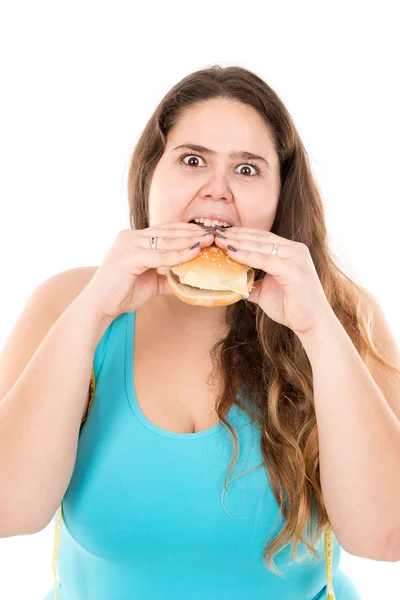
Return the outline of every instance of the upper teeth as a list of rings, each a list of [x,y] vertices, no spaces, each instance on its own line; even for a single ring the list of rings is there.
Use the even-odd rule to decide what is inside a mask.
[[[220,221],[214,219],[212,220],[207,218],[205,219],[201,217],[199,218],[195,218],[194,221],[198,223],[202,223],[206,226],[213,226],[218,225],[226,227],[230,227],[231,225],[226,222]]]

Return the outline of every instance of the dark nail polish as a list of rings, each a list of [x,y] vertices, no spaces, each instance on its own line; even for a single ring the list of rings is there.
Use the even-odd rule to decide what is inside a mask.
[[[227,239],[225,238],[227,237],[219,233],[216,233],[215,236],[223,239]]]
[[[226,231],[226,227],[215,225],[214,227],[219,230],[222,231]]]
[[[233,247],[230,245],[228,245],[227,248],[232,251],[236,252],[237,250]]]
[[[212,231],[207,231],[202,235],[203,237],[212,234],[210,233],[215,233]]]
[[[193,245],[190,249],[193,249],[199,246],[200,244],[200,242],[197,242],[197,243]]]

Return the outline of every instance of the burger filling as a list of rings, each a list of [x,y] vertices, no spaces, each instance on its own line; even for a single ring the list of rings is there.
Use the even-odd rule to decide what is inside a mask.
[[[224,291],[226,290],[235,292],[241,295],[245,295],[248,293],[247,278],[247,271],[237,277],[227,280],[223,283],[202,275],[200,275],[192,271],[185,271],[179,267],[170,269],[175,279],[180,283],[201,289],[210,290]]]

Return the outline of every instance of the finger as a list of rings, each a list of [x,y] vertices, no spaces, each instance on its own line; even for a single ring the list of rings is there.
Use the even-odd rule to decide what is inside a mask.
[[[277,243],[281,245],[289,245],[292,241],[285,238],[279,236],[269,231],[265,230],[259,230],[247,228],[237,227],[232,227],[226,229],[223,235],[232,235],[233,237],[237,237],[241,235],[244,235],[248,237],[252,236],[259,237],[263,237],[269,241],[273,240],[273,243]]]
[[[158,274],[158,295],[171,295],[172,293],[171,287],[169,286],[167,276],[164,274]]]
[[[239,251],[244,252],[258,253],[263,256],[271,256],[272,259],[277,258],[287,259],[293,255],[293,251],[291,245],[278,244],[278,250],[276,255],[271,255],[275,241],[273,240],[269,241],[265,238],[260,239],[260,238],[248,236],[235,237],[225,236],[225,239],[221,238],[217,234],[215,238],[215,244],[224,249],[236,260],[235,255],[237,255]],[[234,247],[236,251],[231,251],[228,246]],[[238,259],[239,262],[242,262]]]
[[[135,230],[135,239],[149,240],[151,236],[155,236],[158,238],[171,238],[173,239],[181,237],[192,237],[205,233],[205,230],[193,224],[182,224],[178,223],[167,227],[165,226],[154,226],[140,230]]]
[[[160,250],[183,250],[186,248],[191,248],[195,243],[200,242],[200,247],[202,248],[211,245],[214,239],[213,234],[202,231],[198,232],[189,232],[185,231],[180,235],[175,234],[169,235],[162,232],[157,237],[155,249],[151,248],[150,241],[150,236],[140,237],[137,240],[138,247],[143,249]]]
[[[277,256],[270,256],[266,254],[237,249],[236,251],[232,251],[228,248],[226,249],[228,256],[237,262],[246,265],[255,269],[260,269],[273,276],[279,281],[284,283],[288,281],[293,270],[293,262],[289,259],[277,259]]]
[[[171,221],[173,222],[168,222],[159,224],[155,224],[145,229],[139,230],[138,231],[149,234],[150,232],[157,231],[165,231],[169,232],[178,231],[194,231],[203,230],[203,227],[199,224],[195,223],[191,223],[179,222]]]
[[[192,248],[172,249],[168,250],[160,249],[145,249],[139,248],[132,259],[133,265],[133,269],[139,268],[141,272],[147,269],[162,267],[170,267],[190,261],[198,255],[201,249],[200,243],[198,247]]]
[[[254,281],[253,285],[250,290],[249,292],[249,296],[248,298],[244,298],[245,301],[249,301],[251,302],[258,303],[260,291],[260,289],[263,283],[263,278],[262,280],[258,280]],[[267,274],[265,277],[269,277],[271,276]]]

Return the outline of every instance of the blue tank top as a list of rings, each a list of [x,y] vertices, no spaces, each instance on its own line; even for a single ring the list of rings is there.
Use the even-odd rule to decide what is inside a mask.
[[[285,575],[279,576],[267,569],[262,559],[262,553],[269,536],[274,537],[283,524],[265,469],[259,466],[264,460],[259,450],[260,434],[258,427],[243,410],[234,405],[227,417],[238,435],[239,456],[225,492],[223,486],[234,446],[231,434],[221,423],[198,433],[174,433],[156,426],[142,412],[134,392],[133,364],[135,313],[124,313],[114,320],[103,335],[95,351],[93,368],[96,390],[88,415],[81,427],[74,470],[61,506],[57,546],[52,560],[58,574],[57,592],[58,600],[242,600],[319,600],[328,598],[323,535],[316,549],[321,558],[318,562],[300,542],[295,553],[303,558],[301,563],[292,560],[290,545],[275,555],[275,564]],[[336,600],[362,600],[353,583],[339,567],[340,546],[333,535],[332,581]],[[53,586],[43,600],[53,600],[56,590]]]

